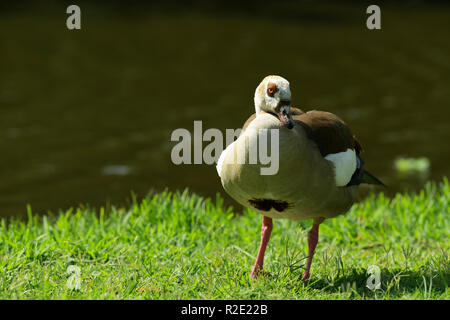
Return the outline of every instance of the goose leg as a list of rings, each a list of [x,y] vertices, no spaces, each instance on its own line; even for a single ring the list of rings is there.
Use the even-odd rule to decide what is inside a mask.
[[[309,250],[307,262],[304,273],[302,279],[302,280],[306,280],[309,279],[311,266],[313,257],[315,252],[315,250],[318,240],[319,226],[323,219],[314,219],[313,225],[311,229],[308,234],[308,244]]]
[[[255,264],[251,273],[251,277],[254,278],[258,277],[258,276],[261,270],[262,272],[263,267],[263,263],[265,251],[270,238],[271,232],[273,227],[273,223],[272,218],[267,217],[263,215],[262,224],[261,237],[261,241],[260,246]]]

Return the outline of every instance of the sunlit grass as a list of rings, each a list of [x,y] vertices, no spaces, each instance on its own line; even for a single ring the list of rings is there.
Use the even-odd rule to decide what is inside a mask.
[[[320,228],[320,237],[313,263],[311,279],[305,283],[301,281],[302,268],[307,252],[306,236],[311,222],[293,222],[286,220],[276,220],[266,255],[264,276],[253,282],[249,277],[259,244],[261,216],[247,209],[242,216],[224,206],[219,196],[213,201],[188,193],[160,193],[139,201],[134,200],[129,208],[78,208],[59,213],[53,217],[38,217],[30,212],[28,221],[0,221],[0,299],[41,299],[375,299],[449,299],[450,263],[448,255],[449,245],[449,209],[450,185],[446,178],[439,186],[430,184],[417,195],[398,195],[389,200],[382,193],[352,207],[348,214],[324,222]],[[367,288],[367,267],[375,265],[381,269],[381,289],[374,291]]]

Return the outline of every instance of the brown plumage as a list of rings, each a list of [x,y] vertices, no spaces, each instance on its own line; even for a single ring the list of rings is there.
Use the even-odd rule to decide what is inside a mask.
[[[291,111],[292,117],[296,124],[301,125],[304,129],[309,139],[315,142],[319,149],[322,156],[335,153],[344,152],[349,148],[354,149],[359,153],[363,150],[360,144],[356,139],[349,128],[344,121],[337,116],[329,112],[319,111],[309,111],[305,113],[300,109],[291,107]],[[245,121],[243,128],[243,132],[247,128],[252,121],[256,118],[256,113],[254,113]]]

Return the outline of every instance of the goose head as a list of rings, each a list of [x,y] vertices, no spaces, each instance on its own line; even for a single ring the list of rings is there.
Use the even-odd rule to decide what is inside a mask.
[[[290,109],[291,94],[289,82],[282,77],[273,75],[265,77],[256,89],[254,99],[256,115],[262,112],[265,112],[273,115],[279,119],[283,126],[287,127],[288,129],[292,129],[294,125],[291,114]]]

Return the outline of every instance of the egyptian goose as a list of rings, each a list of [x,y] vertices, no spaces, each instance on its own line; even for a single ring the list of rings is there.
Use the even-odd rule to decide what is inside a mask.
[[[254,267],[251,273],[252,278],[257,277],[262,269],[265,250],[270,237],[273,225],[272,218],[287,218],[293,220],[313,219],[313,225],[308,235],[309,253],[302,280],[309,279],[312,260],[318,240],[319,225],[327,218],[335,217],[348,211],[356,199],[357,187],[362,183],[378,184],[383,185],[380,181],[362,168],[364,162],[358,154],[363,150],[346,124],[337,116],[329,112],[317,111],[304,112],[290,106],[291,96],[289,81],[279,76],[267,76],[258,86],[254,94],[255,113],[246,121],[239,137],[223,151],[217,163],[217,170],[224,188],[229,195],[242,205],[257,211],[263,215],[260,247]],[[260,144],[256,145],[263,137],[268,146],[268,150],[278,145],[279,167],[275,174],[262,174],[261,168],[265,166],[260,162],[248,161]],[[268,138],[270,129],[278,129],[278,138]]]

